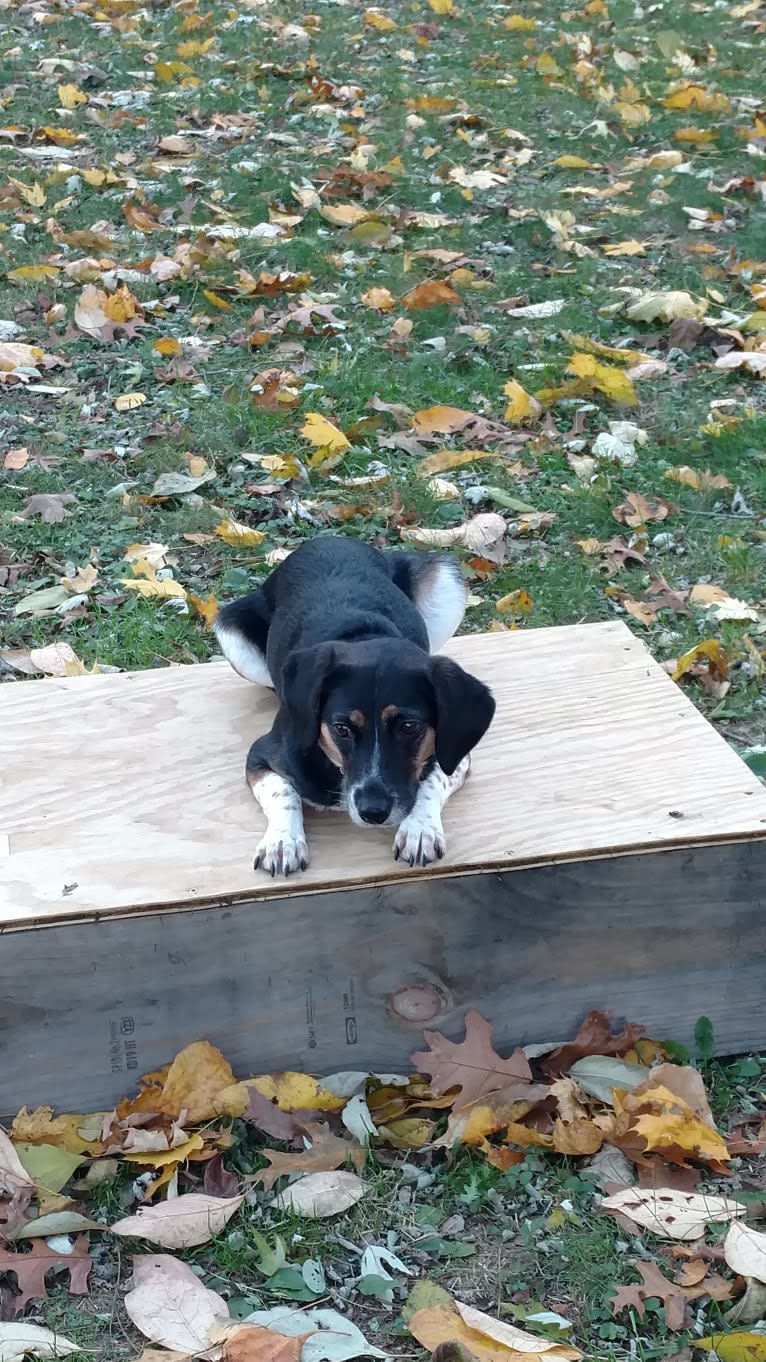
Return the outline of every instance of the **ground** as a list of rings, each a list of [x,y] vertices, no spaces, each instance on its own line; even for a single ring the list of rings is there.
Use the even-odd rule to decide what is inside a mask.
[[[759,774],[763,774],[766,493],[766,9],[756,0],[736,5],[691,2],[681,14],[619,0],[595,0],[568,10],[550,0],[501,5],[445,0],[380,5],[269,3],[0,0],[0,553],[1,679],[10,683],[42,673],[197,662],[214,651],[208,625],[217,605],[244,590],[306,536],[336,530],[386,546],[451,538],[472,590],[466,629],[524,628],[623,617]],[[375,1196],[328,1229],[270,1219],[264,1232],[308,1236],[344,1291],[344,1240],[394,1233],[411,1247],[428,1227],[460,1214],[466,1225],[418,1261],[458,1295],[504,1316],[534,1299],[574,1320],[576,1341],[601,1355],[660,1357],[672,1350],[658,1310],[613,1320],[606,1299],[624,1276],[625,1236],[595,1211],[593,1186],[579,1167],[536,1153],[504,1175],[464,1153],[405,1205],[394,1164],[375,1166]],[[116,1305],[128,1267],[108,1253],[87,1309],[55,1290],[42,1316],[107,1359],[140,1350]],[[195,1256],[210,1278],[260,1298],[247,1226]],[[764,1069],[756,1058],[708,1068],[723,1126],[751,1107]],[[415,1344],[397,1328],[403,1287],[392,1304],[354,1301],[355,1318],[405,1356]]]

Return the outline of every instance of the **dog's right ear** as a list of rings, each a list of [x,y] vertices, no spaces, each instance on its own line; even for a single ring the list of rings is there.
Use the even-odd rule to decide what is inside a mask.
[[[305,752],[316,745],[319,739],[320,713],[323,692],[335,661],[335,651],[331,642],[292,651],[283,669],[279,691],[281,700],[288,711],[292,725],[292,733],[299,748]]]

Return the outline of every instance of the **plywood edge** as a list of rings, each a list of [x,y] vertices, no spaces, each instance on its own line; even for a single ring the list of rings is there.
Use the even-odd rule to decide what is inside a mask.
[[[341,883],[331,880],[315,882],[302,886],[299,878],[282,884],[268,883],[261,886],[255,878],[251,889],[174,903],[164,901],[99,911],[89,908],[59,916],[42,915],[0,923],[0,936],[60,927],[200,912],[216,908],[229,909],[247,905],[287,905],[291,900],[331,894],[353,893],[421,883],[425,886],[455,879],[476,879],[486,876],[510,876],[516,872],[615,860],[637,856],[649,857],[667,852],[702,852],[728,846],[762,845],[764,860],[764,876],[766,880],[766,828],[763,832],[752,830],[738,834],[721,834],[686,840],[678,838],[649,845],[645,843],[624,844],[617,847],[549,856],[489,859],[481,867],[471,864],[433,865],[424,870],[398,868],[390,873],[359,877]]]

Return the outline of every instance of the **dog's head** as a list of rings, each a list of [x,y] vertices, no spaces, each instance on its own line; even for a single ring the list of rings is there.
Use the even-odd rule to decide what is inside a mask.
[[[446,656],[431,656],[413,644],[393,639],[374,639],[355,643],[325,643],[292,653],[283,672],[281,694],[293,724],[296,743],[305,752],[318,745],[328,758],[343,774],[344,801],[353,820],[364,825],[398,823],[412,809],[420,782],[435,760],[449,776],[484,735],[493,717],[496,703],[487,687]]]

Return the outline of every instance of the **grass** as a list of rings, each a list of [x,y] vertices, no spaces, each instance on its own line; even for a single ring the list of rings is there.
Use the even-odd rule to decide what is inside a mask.
[[[595,0],[570,10],[548,0],[460,7],[442,17],[421,0],[388,0],[379,11],[319,3],[310,16],[292,0],[277,6],[84,0],[67,8],[41,3],[4,9],[0,51],[0,318],[17,324],[16,338],[62,361],[34,376],[4,375],[0,421],[0,679],[16,680],[10,653],[66,640],[87,667],[149,667],[206,660],[214,644],[192,603],[132,595],[125,553],[132,543],[165,545],[164,565],[192,596],[227,600],[267,574],[267,555],[318,533],[341,532],[397,547],[402,526],[447,527],[496,505],[487,485],[555,518],[540,532],[509,534],[508,563],[489,567],[461,555],[474,598],[464,628],[535,627],[623,617],[663,663],[712,636],[727,650],[728,690],[685,677],[689,695],[744,753],[762,741],[765,710],[766,386],[751,374],[717,370],[709,336],[687,354],[672,345],[667,321],[630,322],[623,291],[685,290],[706,302],[710,324],[737,329],[749,315],[766,320],[754,294],[765,281],[764,119],[756,107],[766,70],[762,11],[696,2],[674,16],[661,7]],[[578,1343],[604,1357],[661,1358],[685,1340],[668,1336],[658,1308],[612,1320],[608,1299],[640,1248],[597,1211],[593,1186],[577,1167],[534,1155],[505,1175],[465,1153],[409,1182],[383,1161],[367,1169],[375,1191],[329,1228],[252,1207],[235,1228],[192,1257],[210,1284],[255,1305],[291,1298],[262,1276],[258,1233],[284,1239],[289,1266],[320,1258],[332,1300],[346,1305],[371,1338],[411,1356],[400,1313],[408,1287],[397,1283],[391,1303],[360,1295],[346,1242],[393,1242],[418,1269],[479,1306],[522,1321],[535,1303],[572,1318]],[[562,385],[576,342],[569,335],[646,352],[668,366],[634,382],[639,405],[625,409],[600,391],[551,401],[515,449],[487,440],[492,458],[445,473],[456,489],[441,501],[417,467],[423,454],[467,443],[448,433],[416,455],[378,440],[395,434],[395,419],[368,406],[373,397],[416,410],[443,403],[502,420],[511,377],[532,393]],[[82,1342],[85,1357],[121,1358],[139,1350],[117,1302],[124,1273],[107,1254],[92,1299],[73,1303],[60,1284],[52,1290],[42,1317]],[[718,620],[704,609],[663,607],[647,626],[625,611],[660,576],[678,593],[711,581],[754,610],[757,618]],[[716,1116],[723,1122],[758,1109],[765,1060],[703,1061]],[[114,293],[120,268],[143,327],[92,337],[78,329],[75,308],[86,282]],[[583,478],[572,464],[572,438],[591,441],[616,418],[635,420],[648,436],[633,467],[599,460]],[[351,446],[338,465],[312,468],[301,428],[308,411],[323,413],[349,434]],[[98,579],[67,611],[16,612],[25,597],[92,564]],[[249,386],[263,369],[292,369],[299,403],[273,413],[256,404]],[[617,523],[613,510],[631,492],[673,501],[669,518],[632,531]],[[190,471],[190,459],[216,472],[195,494],[155,499],[151,490],[161,473]],[[646,562],[616,569],[577,542],[622,534],[643,552]],[[418,282],[449,278],[461,302],[409,312],[401,300]],[[298,293],[247,294],[241,271],[308,274]],[[43,492],[75,495],[60,523],[20,518],[27,499]],[[309,185],[330,208],[351,204],[373,215],[365,224],[336,226],[306,202]],[[712,110],[666,108],[667,94],[695,82],[719,102]],[[94,1192],[91,1208],[108,1221],[127,1203],[123,1179]],[[343,326],[287,319],[296,298],[333,307]],[[270,223],[288,224],[282,237],[215,240],[210,230]],[[215,533],[226,518],[264,533],[262,544],[233,549]],[[667,477],[682,466],[724,476],[730,486],[704,491]],[[529,615],[498,616],[496,601],[519,589],[533,598]],[[264,457],[298,457],[302,477],[279,482]],[[508,306],[560,301],[554,316],[511,317]],[[363,298],[371,288],[390,290],[395,307],[379,313]],[[234,1162],[242,1174],[258,1168],[258,1148],[242,1145]],[[640,165],[637,158],[681,150],[682,166]],[[73,110],[61,110],[67,83],[88,97]],[[181,271],[164,280],[150,262],[174,257]],[[608,248],[637,237],[643,254],[609,255]],[[482,169],[502,176],[488,188],[464,186]],[[551,231],[552,214],[574,214],[564,238]],[[374,460],[388,481],[358,487]],[[156,345],[177,342],[180,374]],[[30,279],[10,271],[47,264],[52,273]],[[410,336],[391,341],[395,320],[411,322]],[[442,1236],[440,1226],[462,1215],[464,1231]],[[146,399],[130,411],[114,404],[132,392]],[[698,231],[687,208],[713,215]],[[131,228],[125,205],[146,213]],[[758,344],[757,329],[730,343]],[[181,154],[159,142],[180,136]],[[20,468],[6,454],[26,448]]]

